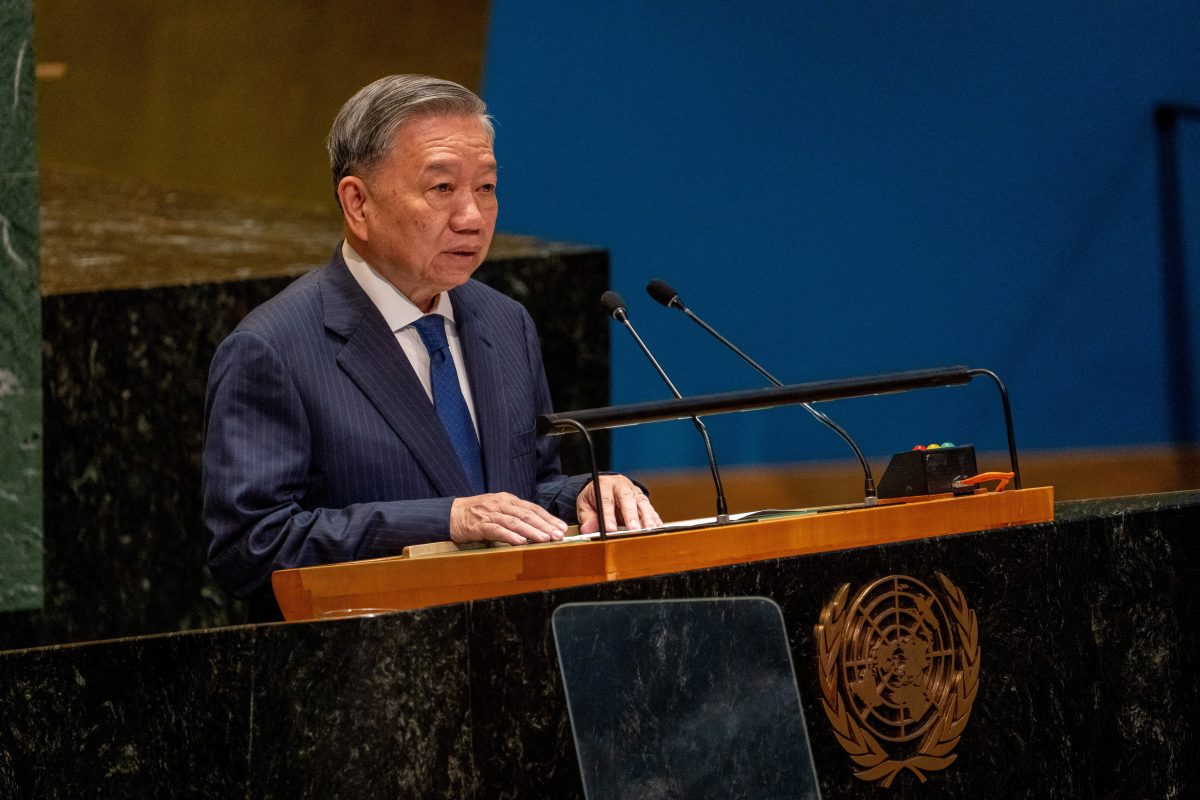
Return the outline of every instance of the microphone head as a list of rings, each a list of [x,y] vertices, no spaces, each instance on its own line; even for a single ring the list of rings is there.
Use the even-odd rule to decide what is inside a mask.
[[[682,303],[675,289],[669,284],[661,279],[655,278],[647,284],[646,289],[649,295],[658,302],[667,307],[677,306],[682,308]]]
[[[604,292],[600,299],[601,304],[607,314],[619,320],[624,315],[626,310],[625,303],[621,296],[615,291],[609,290]]]

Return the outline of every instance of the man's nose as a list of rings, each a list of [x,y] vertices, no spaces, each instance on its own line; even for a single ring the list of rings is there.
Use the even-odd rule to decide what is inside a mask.
[[[482,229],[484,225],[484,216],[479,206],[478,200],[474,192],[467,192],[456,205],[450,221],[453,229],[457,232],[469,232]]]

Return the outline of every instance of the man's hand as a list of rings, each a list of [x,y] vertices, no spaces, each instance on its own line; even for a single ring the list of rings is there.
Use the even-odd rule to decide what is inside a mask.
[[[450,513],[450,533],[452,541],[459,543],[478,541],[499,541],[515,545],[562,540],[567,524],[539,506],[507,493],[495,493],[475,496],[455,498]]]
[[[615,531],[622,527],[626,529],[651,528],[661,526],[663,522],[645,494],[627,477],[620,475],[600,475],[601,507],[603,511],[606,531]],[[593,484],[590,480],[578,495],[576,507],[581,534],[599,531],[599,521],[596,509]]]

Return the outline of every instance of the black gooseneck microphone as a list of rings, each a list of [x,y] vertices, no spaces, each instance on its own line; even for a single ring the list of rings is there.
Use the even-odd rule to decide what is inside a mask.
[[[619,294],[609,289],[601,297],[601,304],[605,311],[628,330],[640,348],[676,399],[682,399],[682,396],[636,331],[628,319],[625,303]],[[729,522],[726,500],[719,472],[707,428],[697,415],[691,418],[704,442],[716,493],[716,518],[719,525]]]
[[[646,289],[649,295],[664,306],[678,309],[736,354],[775,386],[784,386],[781,382],[745,353],[695,314],[683,303],[675,289],[663,280],[655,278],[648,282]],[[873,506],[878,503],[876,487],[871,469],[861,450],[843,428],[809,403],[802,403],[803,407],[819,421],[839,435],[852,449],[860,462],[864,475],[864,505]]]

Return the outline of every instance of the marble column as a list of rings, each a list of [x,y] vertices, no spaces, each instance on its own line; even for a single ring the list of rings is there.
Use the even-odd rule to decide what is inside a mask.
[[[38,179],[36,167],[33,34],[30,0],[0,0],[0,612],[40,607],[42,600],[42,509],[41,334],[38,250]]]

